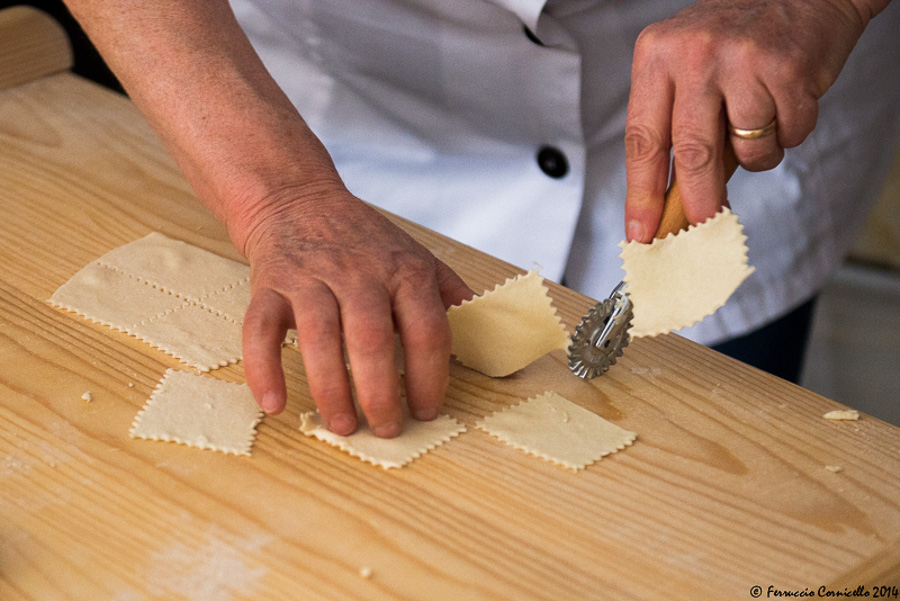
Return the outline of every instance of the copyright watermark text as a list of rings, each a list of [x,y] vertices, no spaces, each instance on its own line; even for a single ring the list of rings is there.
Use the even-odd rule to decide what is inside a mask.
[[[848,599],[866,598],[875,599],[900,599],[900,589],[896,586],[868,586],[860,585],[855,588],[836,588],[823,585],[816,588],[805,587],[801,589],[784,589],[769,585],[765,587],[755,585],[750,588],[750,595],[753,599],[794,598],[815,598]]]

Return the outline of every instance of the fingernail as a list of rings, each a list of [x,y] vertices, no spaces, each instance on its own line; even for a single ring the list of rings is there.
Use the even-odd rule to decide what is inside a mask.
[[[352,434],[356,428],[356,419],[353,415],[347,414],[339,414],[332,419],[330,423],[329,429],[334,433],[341,436],[346,436]]]
[[[437,409],[429,408],[423,408],[421,409],[417,409],[413,411],[413,415],[417,420],[422,421],[432,421],[437,417],[438,413]]]
[[[644,237],[644,228],[642,224],[636,220],[628,221],[627,228],[627,237],[629,241],[643,241]]]
[[[279,411],[281,403],[279,396],[275,393],[271,392],[263,395],[260,405],[264,412],[268,414],[271,414]]]
[[[389,422],[373,428],[373,432],[377,437],[384,438],[394,438],[400,434],[401,427],[399,423],[395,422]]]

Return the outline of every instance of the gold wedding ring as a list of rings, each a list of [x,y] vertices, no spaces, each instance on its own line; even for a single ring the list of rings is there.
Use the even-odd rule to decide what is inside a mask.
[[[775,132],[777,123],[777,118],[774,118],[770,123],[763,127],[758,129],[743,129],[736,127],[729,123],[728,128],[729,133],[741,139],[748,140],[753,140],[769,136]]]

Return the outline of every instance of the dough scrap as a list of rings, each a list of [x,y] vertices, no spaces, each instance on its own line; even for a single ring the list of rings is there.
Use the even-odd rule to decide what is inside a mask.
[[[244,265],[157,233],[151,233],[143,238],[114,249],[86,266],[54,292],[49,302],[55,306],[78,314],[88,319],[130,334],[202,371],[207,371],[239,361],[241,357],[241,330],[244,314],[250,302],[249,269]],[[289,331],[286,342],[296,341],[296,331]]]
[[[357,432],[348,436],[338,436],[324,426],[321,416],[317,411],[302,413],[300,429],[303,434],[319,439],[373,465],[388,469],[401,467],[427,452],[447,442],[466,430],[465,426],[453,418],[444,414],[431,421],[426,422],[405,418],[403,433],[394,439],[378,438],[371,432],[361,412]]]
[[[507,376],[525,367],[550,351],[568,348],[569,336],[551,301],[542,279],[535,270],[511,279],[480,296],[448,309],[453,341],[452,352],[462,364],[491,377]]]
[[[476,427],[513,447],[574,471],[580,470],[605,456],[623,449],[633,443],[638,434],[626,430],[608,421],[552,391],[548,391],[519,404],[507,408],[476,423]]]
[[[628,296],[632,300],[634,313],[630,335],[634,337],[653,336],[690,326],[716,311],[755,269],[747,264],[746,237],[736,215],[725,206],[719,213],[707,221],[648,244],[633,242],[620,244]]]
[[[859,420],[860,416],[859,412],[856,410],[835,410],[826,413],[822,416],[826,419],[836,421],[855,421]]]
[[[262,414],[247,385],[227,382],[204,376],[168,369],[142,410],[137,414],[130,432],[132,438],[175,442],[197,448],[214,450],[232,454],[249,456],[256,433],[255,427],[262,420]]]

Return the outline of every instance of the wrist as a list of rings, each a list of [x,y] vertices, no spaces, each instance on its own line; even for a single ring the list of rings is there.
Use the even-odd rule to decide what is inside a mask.
[[[310,229],[316,229],[314,224],[341,210],[336,206],[350,199],[356,200],[347,190],[339,179],[324,177],[320,179],[297,178],[294,182],[285,182],[281,187],[273,187],[272,179],[262,184],[253,183],[244,190],[236,193],[213,209],[224,224],[235,247],[246,258],[252,261],[254,252],[266,238],[279,238],[279,224],[290,222],[300,217]]]

